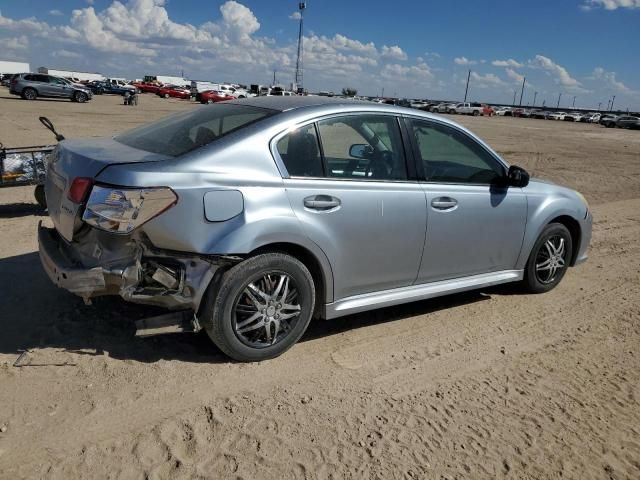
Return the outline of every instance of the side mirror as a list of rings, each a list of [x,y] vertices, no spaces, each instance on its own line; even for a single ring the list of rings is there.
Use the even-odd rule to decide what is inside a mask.
[[[352,144],[349,150],[349,155],[354,158],[362,159],[369,158],[373,153],[373,149],[370,145],[364,144]]]
[[[530,180],[530,176],[528,172],[522,168],[517,166],[512,165],[509,169],[507,175],[508,185],[522,188],[527,186]]]

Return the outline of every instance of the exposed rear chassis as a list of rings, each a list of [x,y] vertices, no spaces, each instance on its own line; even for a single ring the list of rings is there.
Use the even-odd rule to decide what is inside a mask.
[[[190,310],[197,312],[207,287],[216,273],[223,267],[239,261],[237,257],[207,257],[177,252],[155,251],[144,238],[118,237],[89,229],[79,241],[70,244],[63,240],[55,229],[43,227],[41,221],[38,227],[39,255],[44,269],[54,284],[81,297],[89,304],[91,298],[107,295],[119,295],[126,301],[163,307],[172,310]]]

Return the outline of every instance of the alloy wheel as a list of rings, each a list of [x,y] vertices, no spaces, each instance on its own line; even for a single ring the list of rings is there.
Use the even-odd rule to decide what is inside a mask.
[[[242,343],[253,348],[262,348],[274,345],[284,340],[293,329],[301,314],[301,308],[298,297],[298,289],[294,279],[284,272],[270,272],[247,284],[236,299],[232,312],[233,330]]]
[[[536,257],[535,266],[535,271],[536,277],[541,284],[549,284],[554,282],[558,276],[566,266],[566,257],[565,239],[560,235],[553,235],[546,240],[540,248]]]

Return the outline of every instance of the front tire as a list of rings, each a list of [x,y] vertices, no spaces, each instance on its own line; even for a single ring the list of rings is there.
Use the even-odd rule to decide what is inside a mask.
[[[84,103],[88,100],[88,96],[84,93],[80,92],[78,92],[74,94],[73,100],[74,100],[79,103]]]
[[[165,93],[164,96],[165,99],[167,99],[171,96],[169,94]]]
[[[238,361],[248,362],[261,361],[279,356],[294,345],[303,335],[311,319],[315,305],[315,287],[311,274],[304,264],[292,256],[280,253],[266,253],[248,259],[230,269],[223,275],[218,288],[213,284],[209,287],[201,313],[204,328],[211,339],[225,354]]]
[[[547,225],[534,245],[525,269],[524,282],[525,289],[532,293],[542,293],[550,291],[558,285],[564,276],[571,260],[573,251],[572,238],[570,232],[564,225],[557,223]]]

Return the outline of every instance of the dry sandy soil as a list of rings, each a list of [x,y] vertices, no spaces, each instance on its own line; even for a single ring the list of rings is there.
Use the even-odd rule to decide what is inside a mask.
[[[636,479],[640,477],[640,132],[607,130],[598,126],[523,119],[458,117],[509,159],[539,175],[579,189],[590,201],[595,221],[590,261],[568,273],[560,287],[545,295],[520,295],[516,289],[502,287],[312,324],[302,341],[282,357],[262,364],[232,364],[202,335],[178,335],[139,340],[133,337],[133,320],[149,314],[144,308],[128,306],[116,299],[104,299],[91,306],[52,285],[40,268],[34,231],[43,215],[31,206],[31,188],[0,190],[0,478],[233,478],[256,479],[309,478],[390,478]],[[100,97],[85,105],[54,101],[23,102],[0,92],[0,141],[13,146],[46,143],[52,138],[37,122],[37,115],[46,114],[67,137],[108,135],[174,111],[192,108],[187,102],[144,96],[138,109],[119,106],[117,97]],[[13,367],[20,350],[29,350],[31,366]]]

